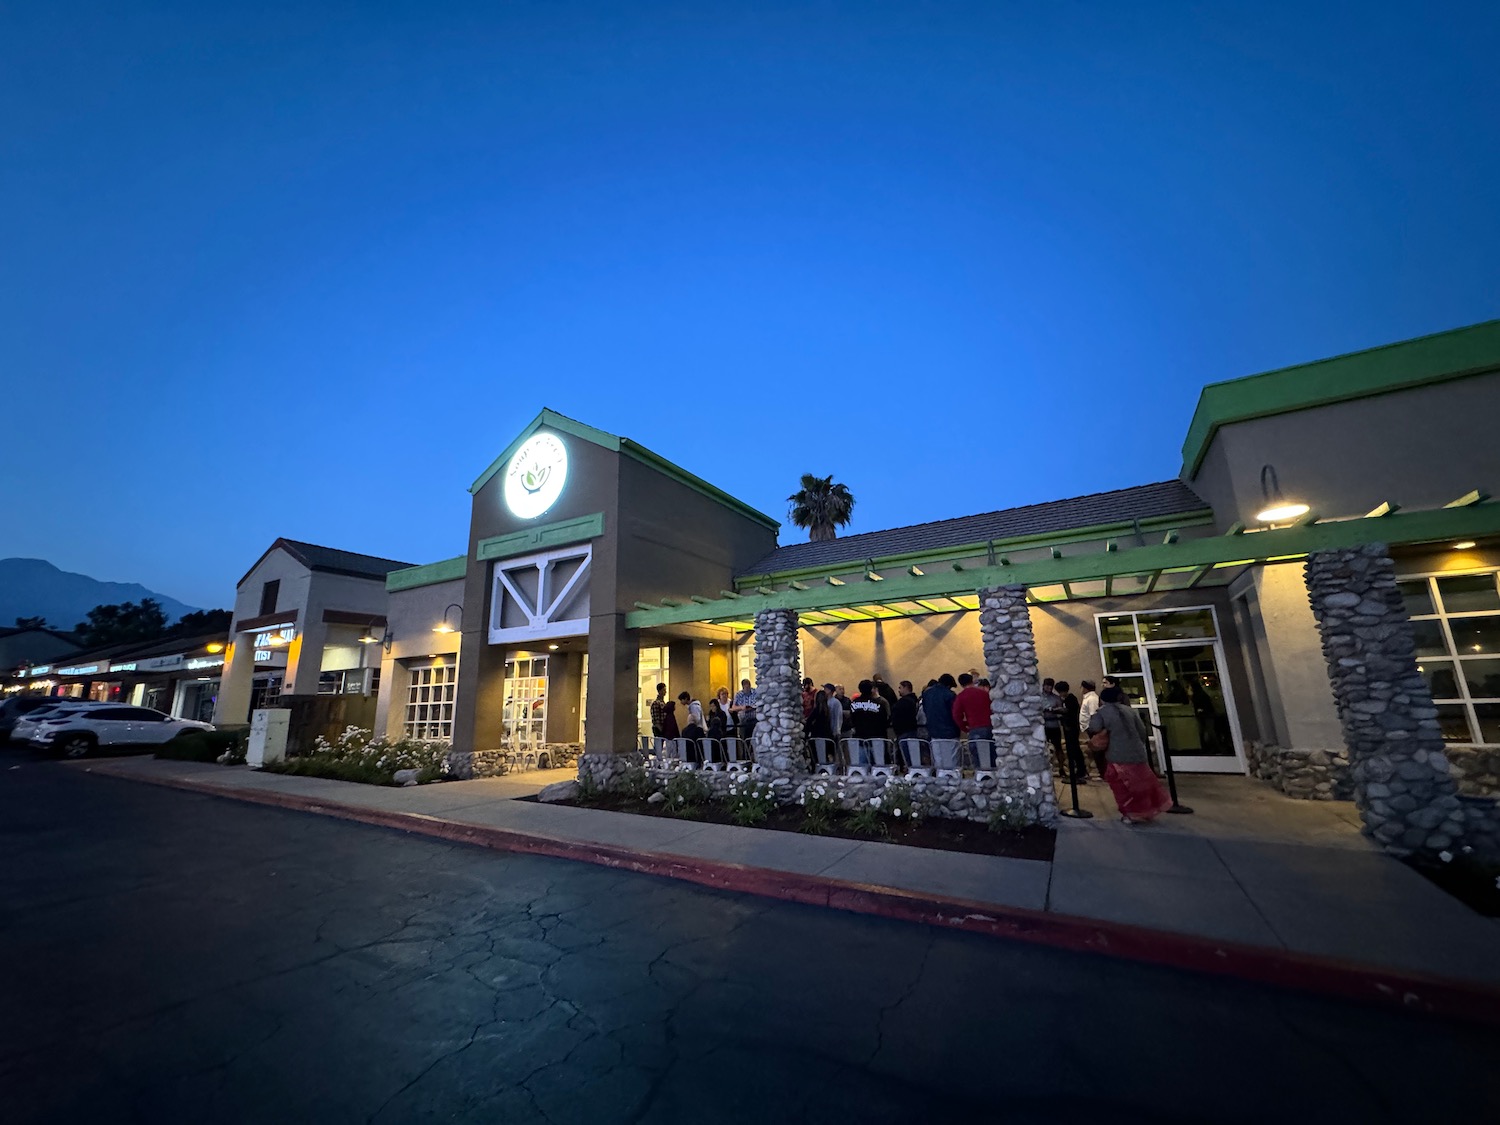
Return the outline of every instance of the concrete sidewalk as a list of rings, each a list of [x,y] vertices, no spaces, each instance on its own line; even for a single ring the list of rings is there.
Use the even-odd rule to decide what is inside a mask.
[[[321,806],[340,815],[427,817],[451,830],[487,830],[610,849],[613,856],[635,854],[693,863],[742,865],[769,879],[814,877],[858,890],[886,890],[1074,921],[1080,920],[1155,931],[1164,946],[1190,938],[1297,956],[1326,959],[1354,968],[1433,978],[1484,992],[1500,983],[1500,926],[1467,908],[1397,861],[1375,851],[1353,828],[1348,807],[1289,801],[1260,786],[1226,799],[1244,779],[1194,779],[1181,798],[1198,812],[1131,829],[1106,812],[1107,792],[1098,785],[1079,795],[1099,813],[1093,820],[1063,820],[1053,863],[964,854],[516,801],[572,771],[544,771],[502,778],[397,789],[139,757],[92,762],[71,767],[102,774],[260,800]],[[1246,815],[1244,793],[1268,806]]]

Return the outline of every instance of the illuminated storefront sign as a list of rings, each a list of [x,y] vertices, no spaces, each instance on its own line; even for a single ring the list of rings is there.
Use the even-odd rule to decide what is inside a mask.
[[[253,645],[255,663],[263,663],[271,661],[277,650],[283,650],[296,638],[296,630],[294,626],[274,626],[273,628],[255,633]]]
[[[57,670],[57,674],[67,676],[79,676],[95,674],[101,671],[102,665],[96,663],[82,666],[60,667]]]
[[[216,667],[221,667],[225,662],[223,656],[217,656],[213,657],[197,658],[186,661],[186,668],[189,670],[198,670]]]
[[[504,501],[510,512],[518,518],[531,519],[544,514],[558,499],[566,481],[568,462],[566,447],[556,434],[539,432],[524,442],[511,459],[506,469],[503,490]]]
[[[137,671],[137,666],[136,662],[111,662],[110,669],[115,672],[120,672]]]
[[[51,665],[43,665],[30,668],[27,674],[32,677],[49,673],[51,670]]]

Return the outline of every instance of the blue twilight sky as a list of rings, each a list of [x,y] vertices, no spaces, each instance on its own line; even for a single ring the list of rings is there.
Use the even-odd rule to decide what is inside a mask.
[[[778,518],[801,471],[836,474],[857,496],[855,532],[1170,478],[1201,384],[1500,316],[1500,4],[812,3],[140,3],[31,3],[0,6],[0,381],[0,555],[36,555],[104,579],[135,580],[199,606],[230,604],[234,583],[277,534],[423,563],[463,552],[469,484],[543,405],[637,440]]]

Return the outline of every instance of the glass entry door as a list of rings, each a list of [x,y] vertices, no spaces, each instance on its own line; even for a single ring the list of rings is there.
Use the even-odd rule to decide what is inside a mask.
[[[1164,738],[1176,769],[1210,772],[1242,772],[1222,683],[1221,671],[1214,644],[1198,645],[1147,646],[1148,680],[1154,699],[1158,739]]]
[[[1245,773],[1237,715],[1227,679],[1215,613],[1211,607],[1098,616],[1097,621],[1105,673],[1117,677],[1130,699],[1152,726],[1158,754],[1164,740],[1176,771]]]
[[[519,651],[507,655],[505,664],[502,747],[508,750],[535,750],[545,743],[548,656]]]

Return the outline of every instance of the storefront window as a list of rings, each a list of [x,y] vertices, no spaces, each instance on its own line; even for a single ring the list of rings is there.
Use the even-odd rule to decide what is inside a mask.
[[[1137,619],[1142,640],[1147,642],[1171,640],[1211,638],[1217,635],[1212,610],[1206,609],[1137,614]]]
[[[1457,743],[1500,744],[1500,592],[1495,571],[1455,575],[1451,574],[1404,578],[1399,584],[1412,621],[1418,666],[1434,697],[1444,740]]]
[[[502,737],[502,746],[514,750],[538,747],[545,742],[548,657],[544,655],[534,655],[528,652],[517,652],[506,658]]]
[[[669,663],[667,646],[643,647],[639,650],[638,734],[648,738],[651,733],[649,705],[655,697],[655,684],[668,682]]]
[[[456,661],[409,669],[408,693],[403,728],[405,737],[431,741],[448,741],[452,739],[456,693]]]

